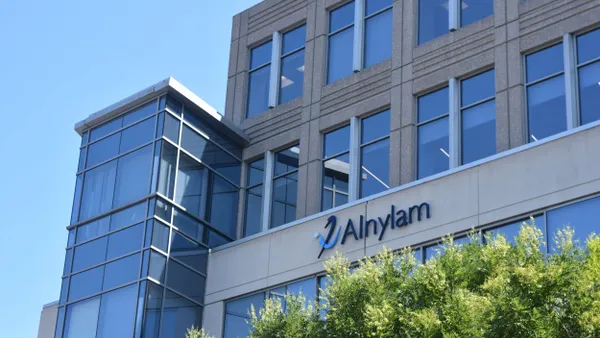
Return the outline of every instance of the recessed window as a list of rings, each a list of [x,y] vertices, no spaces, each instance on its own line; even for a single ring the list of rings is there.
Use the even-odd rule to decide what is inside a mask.
[[[264,159],[261,159],[248,164],[246,172],[246,205],[244,223],[244,237],[255,234],[261,231],[262,227],[263,194],[264,184]]]
[[[330,132],[323,135],[324,142],[323,159],[323,175],[322,192],[321,209],[325,210],[348,203],[349,197],[349,190],[348,190],[350,170],[350,126],[346,126]]]
[[[306,35],[306,25],[303,25],[293,30],[282,35],[281,67],[281,72],[279,82],[279,93],[278,104],[282,104],[292,100],[301,96],[303,92],[304,72],[305,68],[304,64],[305,54],[304,50]]]
[[[579,98],[580,117],[581,125],[600,120],[600,42],[600,29],[596,30],[577,37],[577,67]]]
[[[417,149],[417,163],[418,179],[423,178],[449,169],[450,158],[449,139],[449,90],[447,87],[429,94],[419,97],[417,101],[418,118],[417,135],[418,142]]]
[[[274,155],[274,165],[273,192],[271,209],[271,229],[296,220],[297,191],[298,187],[299,147],[294,146],[279,152]]]
[[[271,58],[272,42],[270,41],[262,45],[251,49],[250,56],[250,63],[248,89],[247,110],[246,117],[251,117],[260,114],[268,109],[269,90],[269,86],[271,67]]]
[[[390,111],[388,110],[375,115],[362,119],[361,124],[360,167],[359,173],[360,195],[360,199],[389,189],[389,176],[390,178],[389,165],[390,141],[389,137],[390,131]]]

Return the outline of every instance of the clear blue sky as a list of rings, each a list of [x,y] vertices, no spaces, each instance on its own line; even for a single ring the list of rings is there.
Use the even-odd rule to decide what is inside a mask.
[[[223,111],[225,99],[232,16],[260,1],[256,0],[211,1],[207,0],[106,0],[102,1],[60,0],[0,0],[0,179],[0,224],[2,231],[0,250],[0,336],[14,338],[36,338],[40,312],[43,304],[51,302],[58,298],[67,234],[65,228],[69,221],[80,137],[73,131],[74,124],[100,109],[169,76],[174,77],[218,110]]]

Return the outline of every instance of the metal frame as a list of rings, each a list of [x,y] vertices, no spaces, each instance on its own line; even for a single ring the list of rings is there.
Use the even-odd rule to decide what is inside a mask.
[[[324,156],[324,150],[322,151],[321,162],[321,190],[327,190],[333,192],[333,196],[332,207],[336,207],[335,202],[335,194],[337,191],[334,185],[333,189],[325,187],[324,181],[326,176],[324,174],[325,170],[325,162],[335,159],[344,155],[348,154],[349,159],[348,188],[348,192],[338,192],[347,196],[350,203],[351,199],[352,188],[353,171],[355,171],[352,164],[352,156],[355,155],[352,151],[352,144],[351,146],[353,135],[357,126],[352,124],[352,118],[349,124],[347,124],[328,131],[319,135],[324,142],[325,135],[329,133],[334,132],[343,128],[350,127],[350,134],[349,145],[348,149],[332,155],[328,156]],[[321,194],[320,209],[323,211],[330,209],[323,210],[323,205],[324,197],[322,193]]]

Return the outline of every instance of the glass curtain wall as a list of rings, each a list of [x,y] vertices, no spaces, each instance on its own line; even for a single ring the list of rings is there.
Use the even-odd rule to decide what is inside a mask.
[[[170,95],[153,100],[104,124],[83,133],[71,222],[66,252],[55,337],[124,337],[183,337],[188,327],[201,325],[205,281],[209,248],[227,243],[235,239],[238,194],[241,174],[241,147]]]

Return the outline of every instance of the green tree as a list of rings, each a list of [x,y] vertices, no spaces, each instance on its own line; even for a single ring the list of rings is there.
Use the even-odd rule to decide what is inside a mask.
[[[356,267],[339,255],[327,261],[325,267],[330,279],[328,287],[320,292],[321,303],[306,305],[303,296],[287,296],[285,311],[277,299],[268,300],[258,314],[252,309],[252,338],[286,338],[323,337],[346,338],[381,337],[580,337],[600,337],[600,238],[591,235],[582,248],[574,242],[572,229],[566,228],[555,235],[556,251],[547,256],[541,231],[532,224],[524,223],[513,245],[502,236],[486,237],[485,246],[474,241],[461,246],[454,243],[450,237],[444,239],[443,253],[423,264],[418,264],[409,248],[397,255],[386,250],[375,257],[361,260]]]
[[[187,333],[185,338],[214,338],[211,336],[207,335],[203,329],[200,329],[193,327],[189,329],[188,328]]]

